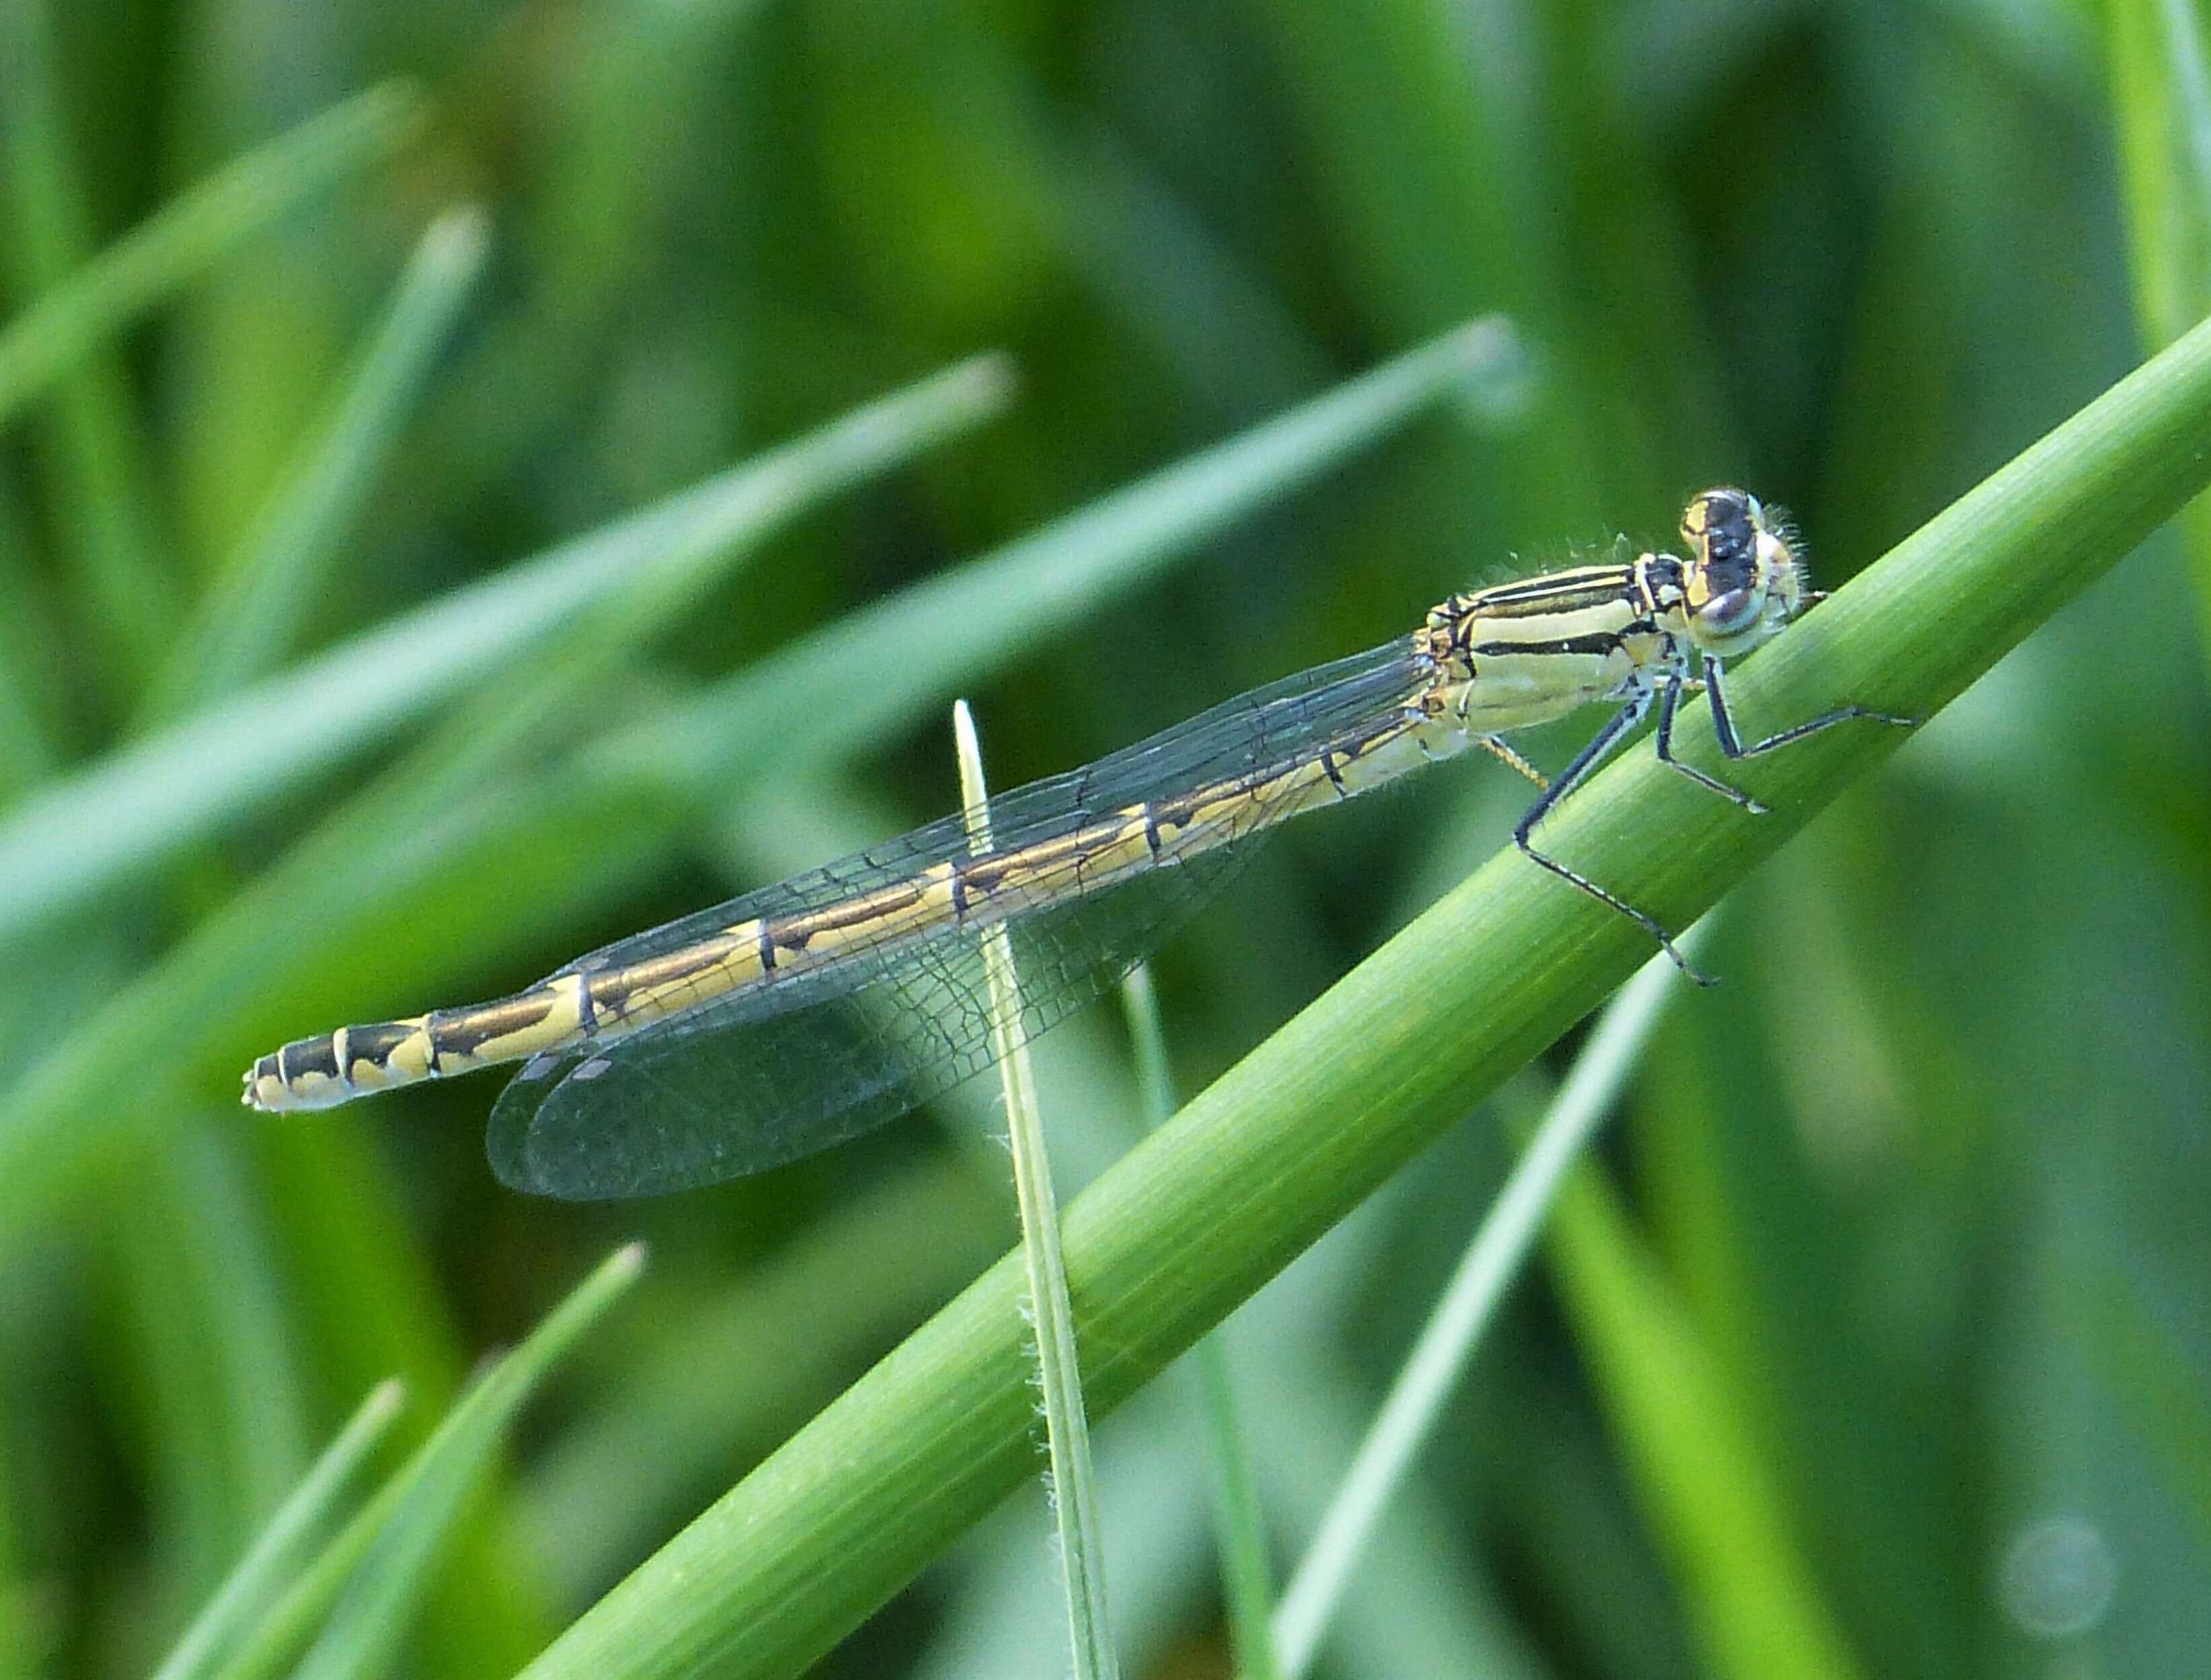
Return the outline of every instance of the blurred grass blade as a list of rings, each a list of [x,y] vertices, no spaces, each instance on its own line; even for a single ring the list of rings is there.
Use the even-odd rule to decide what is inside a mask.
[[[1084,613],[1266,504],[1281,499],[1443,397],[1518,366],[1509,323],[1489,317],[1432,340],[1274,420],[1106,496],[981,559],[854,613],[720,685],[681,711],[609,736],[588,760],[611,777],[647,777],[675,786],[709,786],[754,771],[779,754],[840,755],[913,718],[918,704]],[[851,672],[896,670],[900,681],[854,685]]]
[[[283,1579],[297,1570],[308,1540],[327,1520],[337,1500],[401,1409],[404,1392],[397,1381],[386,1381],[373,1390],[261,1532],[245,1556],[154,1673],[154,1680],[195,1680],[239,1643],[245,1631],[280,1591]]]
[[[39,465],[47,486],[59,569],[93,656],[100,711],[119,716],[154,666],[162,640],[179,610],[181,593],[157,508],[153,456],[136,393],[118,354],[83,356],[57,384],[41,427]],[[93,259],[96,236],[92,191],[66,107],[65,80],[45,0],[17,0],[0,11],[0,217],[8,236],[0,243],[17,295],[37,296],[59,291]],[[0,384],[4,384],[4,334],[0,334]]]
[[[682,184],[691,170],[724,142],[712,124],[725,100],[746,97],[732,84],[727,53],[764,7],[760,0],[684,0],[681,4],[580,9],[566,19],[564,51],[573,79],[541,114],[542,175],[512,229],[524,258],[513,266],[518,299],[488,323],[455,374],[455,412],[439,418],[469,458],[463,473],[529,454],[590,401],[590,379],[609,346],[635,328],[638,299],[651,293],[669,256],[669,232],[685,217]]]
[[[2189,0],[2120,0],[2108,10],[2111,108],[2117,130],[2130,245],[2130,270],[2141,333],[2153,348],[2171,342],[2211,311],[2211,58],[2202,18]]]
[[[383,624],[281,676],[112,754],[75,777],[39,791],[0,823],[0,943],[50,921],[100,891],[145,873],[189,845],[246,816],[415,715],[536,650],[546,634],[592,601],[624,588],[653,557],[675,548],[750,544],[833,494],[1002,411],[1009,392],[1003,363],[982,357],[918,384],[680,495]]]
[[[29,1680],[51,1673],[62,1646],[60,1622],[33,1574],[19,1535],[18,1500],[0,1501],[0,1675],[6,1680]],[[18,1475],[13,1443],[0,1446],[0,1474]]]
[[[1281,1030],[1069,1206],[1064,1244],[1090,1401],[1102,1415],[1184,1349],[1516,1069],[1592,1008],[1650,954],[1639,930],[1505,850]],[[526,1671],[532,1676],[795,1675],[816,1659],[1027,1474],[1031,1418],[1017,1262],[1002,1261],[587,1613]],[[1746,716],[1798,719],[1851,700],[1930,716],[2200,491],[2211,470],[2211,325],[2195,331],[1960,499],[1748,663],[1734,688]],[[1640,752],[1620,758],[1556,813],[1555,849],[1678,926],[1691,922],[1841,789],[1896,748],[1892,731],[1832,729],[1760,763],[1748,782],[1774,812],[1754,821]],[[1676,746],[1694,762],[1717,752],[1702,716]]]
[[[21,679],[21,668],[0,653],[0,809],[13,800],[22,787],[49,773],[57,758],[45,721]],[[7,607],[0,604],[0,613],[5,613]]]
[[[963,1286],[1003,1250],[1011,1223],[1002,1187],[958,1156],[934,1155],[889,1176],[864,1181],[740,1277],[662,1316],[642,1356],[623,1361],[603,1391],[531,1456],[520,1491],[518,1520],[563,1587],[578,1599],[657,1543],[675,1515],[696,1508],[695,1493],[730,1463],[754,1460],[813,1403]]]
[[[2160,349],[2211,313],[2211,44],[2195,0],[2119,0],[2107,9],[2112,121],[2117,130],[2132,283],[2141,340],[2147,351]],[[2211,507],[2197,505],[2185,517],[2202,643],[2211,652]]]
[[[2211,1547],[2211,1403],[2192,1351],[2177,1339],[2172,1325],[2144,1298],[2141,1282],[2107,1261],[2093,1273],[2069,1267],[2057,1284],[2076,1298],[2066,1322],[2095,1377],[2112,1396],[2160,1472],[2159,1484],[2184,1508],[2202,1544]]]
[[[1431,1314],[1322,1520],[1283,1596],[1273,1628],[1285,1676],[1309,1673],[1335,1614],[1365,1552],[1372,1530],[1434,1427],[1505,1294],[1518,1275],[1563,1178],[1615,1104],[1675,986],[1675,966],[1663,953],[1651,958],[1602,1012]],[[1710,925],[1709,916],[1676,941],[1693,961]]]
[[[633,1243],[614,1252],[518,1345],[481,1375],[410,1459],[328,1546],[257,1625],[250,1643],[220,1671],[228,1680],[259,1680],[282,1669],[319,1623],[321,1632],[293,1674],[323,1680],[385,1671],[423,1592],[428,1572],[471,1493],[485,1476],[518,1411],[555,1363],[636,1280],[645,1261],[643,1246]]]
[[[1608,1179],[1587,1162],[1563,1187],[1547,1243],[1557,1279],[1642,1496],[1642,1505],[1681,1583],[1703,1671],[1724,1680],[1767,1680],[1781,1675],[1808,1680],[1854,1680],[1862,1671],[1826,1605],[1789,1517],[1790,1499],[1687,1307],[1666,1280],[1657,1258],[1638,1243]]]
[[[413,133],[421,112],[418,97],[403,83],[386,83],[331,108],[235,161],[189,190],[112,246],[80,272],[35,300],[0,333],[0,424],[96,346],[164,300],[253,234],[394,150]]]
[[[1281,1672],[1272,1631],[1273,1594],[1265,1526],[1245,1436],[1238,1421],[1233,1381],[1223,1338],[1218,1331],[1202,1338],[1188,1357],[1213,1476],[1215,1539],[1219,1553],[1224,1605],[1239,1680],[1278,1680]],[[1124,980],[1122,996],[1150,1128],[1166,1125],[1176,1110],[1164,1028],[1148,965],[1140,964]]]
[[[1002,1083],[1022,1236],[1021,1248],[1050,1461],[1051,1485],[1075,1680],[1116,1680],[1119,1671],[1106,1605],[1102,1537],[1079,1363],[1059,1239],[1059,1218],[1032,1062],[1020,1033],[1021,1000],[1010,936],[1002,924],[984,934],[983,946],[990,996],[993,1052]],[[954,705],[954,722],[963,810],[973,849],[979,855],[991,850],[987,785],[972,712],[963,699]]]
[[[165,719],[242,689],[257,672],[281,667],[296,641],[304,613],[327,583],[343,539],[359,513],[483,268],[489,241],[484,212],[471,206],[446,213],[427,230],[399,282],[384,320],[345,383],[327,419],[307,441],[240,547],[198,607],[154,686],[145,715],[150,721]]]
[[[0,809],[4,809],[27,788],[51,773],[64,757],[56,722],[60,712],[62,638],[37,579],[26,523],[5,481],[0,481]]]
[[[0,1117],[0,1160],[13,1169],[12,1197],[0,1206],[0,1226],[40,1209],[116,1141],[139,1103],[188,1071],[210,1074],[208,1053],[251,1054],[235,1036],[270,999],[330,968],[330,951],[348,948],[355,964],[373,958],[348,941],[392,938],[391,918],[439,928],[438,953],[454,956],[457,926],[438,915],[424,924],[426,895],[476,878],[454,861],[471,840],[489,839],[498,856],[485,864],[511,873],[530,853],[545,853],[542,808],[531,809],[504,779],[465,773],[502,750],[623,638],[651,630],[736,539],[755,535],[812,499],[948,429],[993,411],[1007,390],[1003,362],[982,357],[865,409],[603,536],[558,551],[525,579],[534,625],[554,622],[551,605],[591,609],[566,636],[529,641],[501,625],[502,646],[560,667],[522,680],[485,713],[457,722],[311,831],[276,867],[202,922],[183,943],[80,1024],[12,1087]],[[618,866],[646,836],[631,831],[629,811],[603,836]],[[572,891],[597,882],[590,858],[561,861]],[[463,622],[447,627],[451,651],[471,657],[482,635]],[[142,779],[132,790],[149,805],[159,799],[159,782]],[[293,936],[304,925],[318,930],[312,943]],[[266,688],[237,704],[266,705]],[[65,831],[49,825],[48,847]]]

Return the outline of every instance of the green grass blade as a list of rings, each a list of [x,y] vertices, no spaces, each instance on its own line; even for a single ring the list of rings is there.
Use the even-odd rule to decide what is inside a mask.
[[[163,719],[244,688],[257,672],[279,667],[292,648],[306,610],[326,583],[347,530],[357,517],[440,351],[481,275],[490,241],[483,212],[468,207],[443,215],[426,232],[397,286],[384,320],[348,377],[326,420],[306,442],[290,471],[175,644],[153,689],[146,716]]]
[[[64,751],[55,722],[59,712],[61,635],[36,576],[27,525],[8,486],[0,483],[0,809],[13,802],[26,789],[47,776],[63,761]]]
[[[749,544],[832,495],[1000,412],[1008,395],[1003,364],[986,357],[956,366],[659,505],[411,612],[43,789],[0,822],[0,942],[52,920],[98,892],[140,876],[469,684],[480,682],[536,649],[551,630],[594,601],[623,589],[655,556],[675,549]]]
[[[0,1680],[28,1680],[51,1673],[61,1643],[56,1617],[25,1564],[16,1530],[15,1512],[7,1504],[0,1504]],[[8,1453],[0,1452],[0,1471],[11,1471]]]
[[[2211,291],[2211,55],[2202,18],[2188,0],[2123,0],[2109,8],[2111,108],[2117,130],[2136,310],[2145,337],[2155,345],[2167,344],[2202,317]]]
[[[2112,119],[2117,136],[2129,245],[2129,268],[2141,341],[2148,350],[2161,348],[2211,312],[2211,43],[2195,0],[2120,0],[2107,9]],[[2211,649],[2211,508],[2191,507],[2185,519],[2202,640]]]
[[[257,1537],[234,1570],[155,1671],[154,1680],[186,1680],[210,1671],[214,1663],[237,1644],[256,1615],[275,1598],[283,1577],[296,1569],[308,1539],[329,1518],[336,1502],[401,1408],[404,1391],[397,1381],[385,1381],[373,1391]]]
[[[294,1673],[328,1680],[379,1671],[404,1633],[428,1573],[470,1493],[484,1477],[518,1412],[553,1367],[635,1282],[645,1261],[641,1244],[617,1249],[573,1290],[523,1342],[481,1375],[412,1457],[330,1543],[256,1627],[252,1639],[220,1671],[228,1680],[257,1680],[276,1672],[318,1623],[323,1631]]]
[[[72,367],[93,348],[168,298],[254,233],[397,148],[416,128],[422,110],[418,97],[404,85],[391,82],[330,109],[235,161],[174,201],[67,280],[37,299],[0,333],[0,424]]]
[[[128,1293],[132,1363],[141,1372],[140,1451],[149,1472],[152,1518],[197,1602],[226,1572],[316,1456],[319,1429],[300,1362],[288,1279],[282,1275],[268,1207],[257,1198],[233,1117],[218,1103],[173,1109],[156,1151],[131,1177],[131,1217],[105,1235],[112,1274]]]
[[[860,611],[720,685],[683,711],[613,735],[591,756],[611,777],[642,777],[678,785],[707,785],[759,769],[761,753],[804,752],[809,763],[880,740],[886,730],[912,720],[917,702],[1092,610],[1100,601],[1368,446],[1447,394],[1479,391],[1493,379],[1515,374],[1520,363],[1508,323],[1489,317],[1437,337],[1281,416],[1104,497],[979,560]],[[851,672],[894,669],[900,680],[855,686]]]
[[[1584,1163],[1561,1191],[1548,1246],[1563,1296],[1596,1372],[1658,1541],[1681,1578],[1689,1621],[1709,1674],[1732,1680],[1853,1680],[1863,1672],[1833,1620],[1787,1516],[1790,1502],[1678,1291],[1669,1286],[1656,1258],[1636,1241],[1617,1194],[1596,1164]]]
[[[1433,1429],[1505,1294],[1518,1275],[1563,1179],[1614,1105],[1675,988],[1676,969],[1663,954],[1651,958],[1603,1011],[1424,1326],[1284,1592],[1273,1629],[1285,1675],[1309,1673],[1336,1611],[1365,1553],[1371,1532]],[[1705,922],[1676,941],[1693,962]]]
[[[1270,1623],[1274,1598],[1264,1520],[1247,1442],[1238,1419],[1233,1378],[1223,1339],[1217,1332],[1202,1338],[1189,1356],[1196,1407],[1204,1429],[1214,1480],[1215,1531],[1219,1550],[1224,1604],[1239,1680],[1277,1680],[1282,1672]],[[1149,1123],[1154,1129],[1168,1122],[1176,1109],[1163,1024],[1148,966],[1141,965],[1126,978],[1122,994]]]
[[[58,384],[51,413],[42,417],[42,468],[50,483],[62,572],[96,654],[104,709],[118,715],[148,674],[182,597],[157,515],[151,454],[132,389],[118,356],[110,354],[88,358]],[[43,294],[60,288],[90,260],[95,233],[88,184],[64,106],[63,79],[44,0],[21,0],[0,13],[0,186],[4,186],[7,239],[0,251],[11,260],[20,292]],[[0,335],[0,385],[5,385],[5,338]]]
[[[681,1309],[657,1307],[655,1334],[641,1354],[615,1367],[607,1384],[524,1470],[518,1521],[578,1602],[615,1575],[620,1564],[643,1554],[730,1463],[761,1457],[819,1397],[952,1296],[1004,1250],[1012,1221],[1004,1203],[1002,1156],[984,1172],[956,1157],[931,1159],[881,1183],[869,1183],[794,1236],[771,1260]]]
[[[1582,1017],[1649,955],[1637,931],[1505,851],[1257,1050],[1068,1207],[1064,1242],[1091,1402],[1101,1412],[1133,1392],[1534,1054]],[[815,1659],[1027,1474],[1029,1412],[1016,1263],[1001,1262],[589,1612],[527,1671],[531,1676],[794,1675]],[[2194,331],[1939,515],[1745,668],[1735,693],[1746,719],[1799,719],[1850,700],[1929,715],[2200,491],[2211,470],[2211,326]],[[1627,896],[1686,926],[1841,789],[1895,749],[1895,731],[1828,730],[1742,777],[1775,811],[1754,820],[1639,752],[1617,762],[1559,813],[1553,847]],[[1699,719],[1683,747],[1693,762],[1712,758],[1710,727]]]
[[[2097,1376],[2111,1393],[2198,1533],[2211,1544],[2211,1397],[2206,1394],[2190,1351],[2179,1345],[2170,1325],[2142,1299],[2140,1282],[2111,1271],[2091,1276],[2069,1272],[2059,1285],[2078,1296],[2079,1312],[2072,1320]]]
[[[1075,1674],[1078,1680],[1114,1680],[1120,1671],[1106,1606],[1102,1537],[1081,1374],[1059,1237],[1059,1218],[1033,1071],[1020,1033],[1021,1000],[1010,937],[1002,924],[984,937],[984,949],[992,1016],[993,1048],[1002,1081],[1022,1236],[1021,1248],[1051,1467],[1050,1474]],[[987,786],[972,713],[964,700],[954,704],[954,719],[963,808],[976,852],[991,850]]]

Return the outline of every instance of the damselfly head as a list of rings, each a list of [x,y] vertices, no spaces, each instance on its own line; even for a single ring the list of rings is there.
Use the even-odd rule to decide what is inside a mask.
[[[1689,553],[1683,571],[1689,635],[1705,652],[1724,656],[1743,653],[1776,635],[1805,602],[1809,592],[1799,541],[1784,515],[1740,488],[1720,486],[1693,497],[1682,517],[1681,534]]]

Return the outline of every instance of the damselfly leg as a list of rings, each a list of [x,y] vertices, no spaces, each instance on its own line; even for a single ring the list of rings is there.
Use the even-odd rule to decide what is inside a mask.
[[[1837,724],[1856,719],[1905,728],[1916,727],[1920,720],[1857,705],[1838,708],[1747,746],[1739,740],[1726,698],[1723,662],[1711,658],[1705,662],[1705,679],[1718,743],[1723,754],[1732,761],[1753,757],[1804,738]]]
[[[1687,962],[1660,922],[1586,876],[1536,848],[1531,840],[1532,831],[1552,809],[1590,777],[1614,747],[1639,725],[1652,704],[1652,691],[1639,689],[1584,748],[1521,818],[1512,834],[1517,848],[1537,865],[1639,925],[1659,946],[1686,976],[1701,987],[1717,983]]]
[[[1658,713],[1654,755],[1663,763],[1754,814],[1766,814],[1770,808],[1752,795],[1677,758],[1672,750],[1672,733],[1681,698],[1701,689],[1707,696],[1721,752],[1730,762],[1750,758],[1801,740],[1839,723],[1859,719],[1909,728],[1918,720],[1855,705],[1841,707],[1748,745],[1741,741],[1727,700],[1723,661],[1709,654],[1704,658],[1702,680],[1691,678],[1676,664],[1655,692]],[[1532,830],[1548,813],[1590,777],[1616,745],[1640,722],[1653,704],[1653,690],[1639,689],[1522,818],[1514,832],[1515,845],[1533,861],[1637,923],[1649,934],[1687,977],[1701,987],[1717,983],[1687,962],[1658,919],[1533,846]]]

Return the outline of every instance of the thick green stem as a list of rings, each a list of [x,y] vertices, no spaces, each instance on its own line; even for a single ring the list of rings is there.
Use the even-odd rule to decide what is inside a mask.
[[[1505,851],[1235,1067],[1066,1210],[1065,1250],[1090,1405],[1100,1414],[1141,1386],[1521,1065],[1584,1016],[1649,954],[1637,928]],[[533,1677],[797,1674],[1031,1473],[1033,1415],[1018,1256],[990,1270],[586,1615],[528,1671]],[[1731,693],[1747,728],[1760,733],[1848,701],[1928,716],[2200,491],[2211,476],[2211,328],[2199,328],[1948,509],[1745,667]],[[1735,772],[1775,813],[1754,819],[1633,752],[1562,808],[1546,836],[1554,852],[1678,927],[1687,925],[1853,779],[1896,748],[1904,732],[1870,724],[1832,729]],[[1716,751],[1701,716],[1680,737],[1683,756],[1710,766]],[[1723,1011],[1735,1006],[1724,988],[1687,1006]]]

